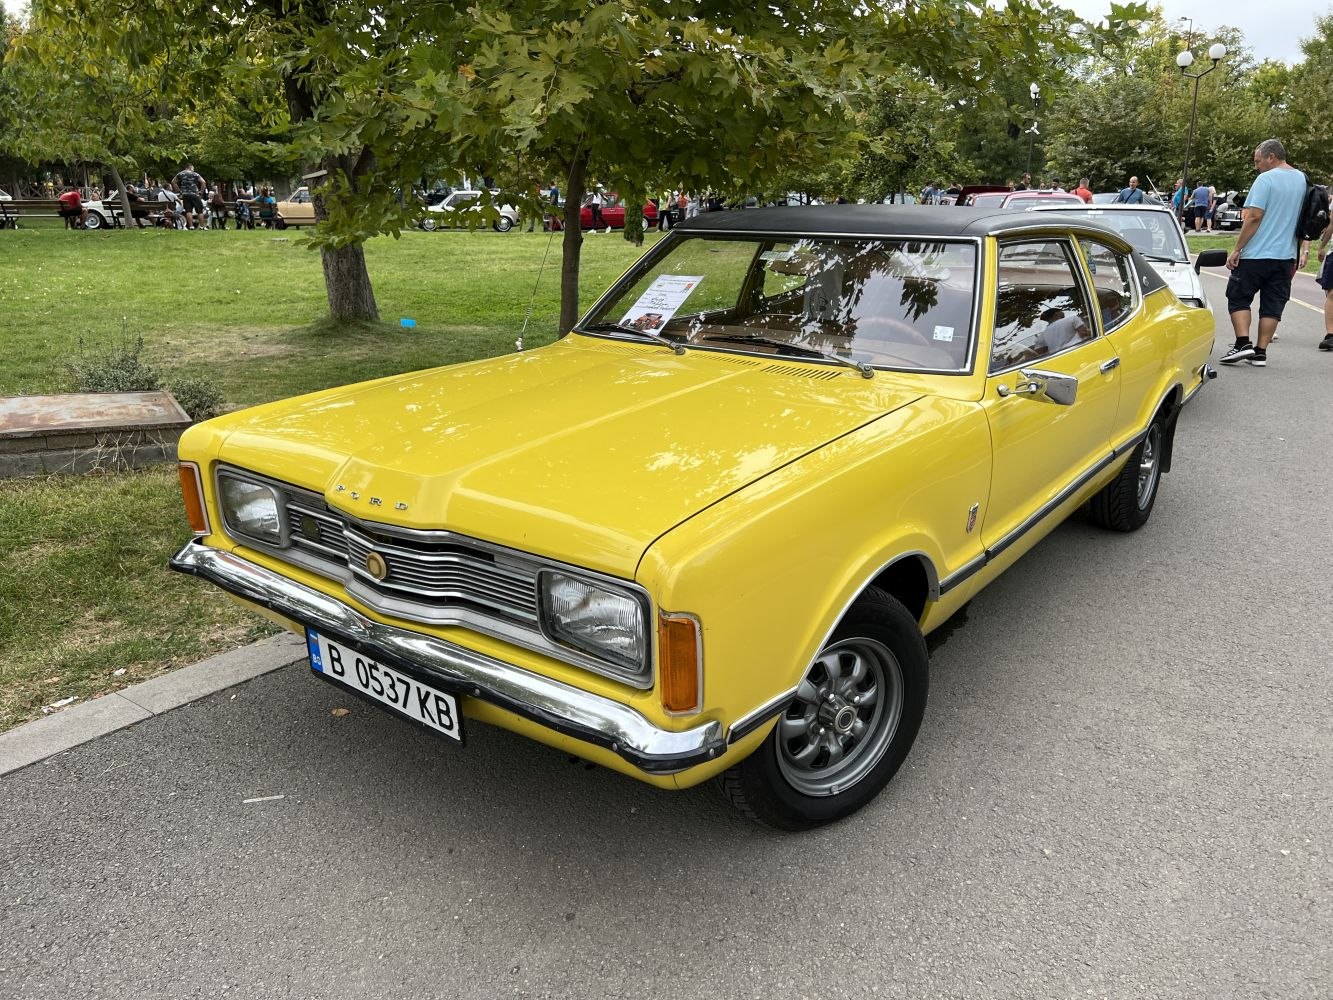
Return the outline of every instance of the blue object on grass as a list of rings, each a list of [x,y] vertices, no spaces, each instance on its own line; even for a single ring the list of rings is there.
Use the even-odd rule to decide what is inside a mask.
[[[400,326],[407,328],[412,328],[416,327],[416,321],[412,318],[404,317],[400,319]]]

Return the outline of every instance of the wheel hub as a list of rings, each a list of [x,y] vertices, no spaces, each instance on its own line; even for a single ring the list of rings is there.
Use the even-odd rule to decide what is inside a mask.
[[[825,697],[817,713],[821,722],[833,728],[837,733],[844,735],[850,733],[857,718],[856,708],[844,698],[834,693],[829,693]]]

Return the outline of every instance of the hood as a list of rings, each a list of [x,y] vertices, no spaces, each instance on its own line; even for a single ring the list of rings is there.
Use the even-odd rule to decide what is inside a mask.
[[[356,517],[414,528],[446,529],[629,579],[642,553],[654,539],[709,505],[828,442],[921,397],[922,392],[883,373],[868,381],[850,369],[698,351],[678,355],[653,345],[625,344],[572,335],[550,347],[482,362],[420,372],[257,407],[219,419],[221,461],[323,493],[330,506]]]
[[[1207,303],[1207,299],[1201,278],[1193,269],[1192,264],[1150,260],[1150,264],[1157,272],[1176,296],[1182,300],[1195,299]]]

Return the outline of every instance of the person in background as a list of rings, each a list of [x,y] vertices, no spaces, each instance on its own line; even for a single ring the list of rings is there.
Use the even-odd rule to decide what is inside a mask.
[[[1319,285],[1325,292],[1325,299],[1323,307],[1323,314],[1326,334],[1318,346],[1321,351],[1333,351],[1333,255],[1328,252],[1330,240],[1333,236],[1333,217],[1320,235],[1317,253],[1321,266],[1317,281]]]
[[[1074,189],[1073,193],[1086,203],[1092,203],[1093,199],[1093,193],[1090,189],[1088,176],[1080,179],[1078,186]]]
[[[208,203],[209,213],[209,227],[212,228],[225,230],[228,213],[227,204],[219,182],[214,188],[209,197]]]
[[[1128,182],[1128,186],[1120,191],[1115,200],[1116,203],[1134,204],[1141,204],[1144,200],[1144,196],[1143,192],[1139,187],[1139,181],[1137,176],[1131,176]]]
[[[1290,293],[1294,272],[1305,265],[1309,245],[1298,237],[1297,228],[1306,191],[1306,175],[1287,164],[1285,146],[1275,138],[1259,143],[1254,152],[1254,164],[1258,174],[1244,203],[1242,226],[1234,249],[1226,261],[1231,274],[1226,290],[1227,306],[1236,339],[1234,346],[1219,359],[1222,364],[1233,365],[1243,360],[1256,367],[1266,367],[1266,351],[1275,336]],[[1251,340],[1252,305],[1256,293],[1260,300],[1257,340]]]
[[[88,212],[77,189],[70,185],[58,198],[60,205],[58,212],[68,228],[85,228]]]
[[[196,229],[204,220],[204,204],[201,194],[206,186],[204,179],[194,171],[192,163],[187,163],[174,179],[174,184],[179,190],[184,211],[190,229]]]
[[[1063,193],[1065,189],[1063,187],[1060,178],[1057,176],[1053,176],[1051,180],[1051,187],[1053,191]]]
[[[1015,185],[1013,190],[1018,191],[1023,191],[1030,190],[1031,186],[1031,177],[1029,173],[1024,173],[1019,183]]]
[[[271,188],[264,185],[254,203],[258,222],[266,228],[272,228],[276,217],[276,201],[272,194]]]
[[[610,233],[611,229],[604,219],[602,213],[603,197],[600,185],[595,185],[593,189],[589,203],[591,218],[591,231],[596,232],[600,227],[605,227],[606,233]]]
[[[1215,215],[1218,205],[1217,191],[1215,186],[1211,185],[1208,187],[1209,195],[1209,206],[1207,214],[1205,218],[1205,230],[1210,233],[1213,232],[1213,226]]]
[[[1195,232],[1200,232],[1211,209],[1212,201],[1212,190],[1208,185],[1200,184],[1193,191],[1193,228]]]
[[[1184,226],[1184,211],[1185,193],[1182,179],[1178,178],[1175,183],[1174,189],[1171,200],[1172,209],[1177,218]]]
[[[254,229],[253,210],[253,202],[255,195],[252,185],[248,182],[243,182],[236,192],[235,219],[235,229],[244,229]]]
[[[939,193],[934,181],[928,181],[924,188],[920,191],[920,200],[923,205],[934,204],[937,202]]]

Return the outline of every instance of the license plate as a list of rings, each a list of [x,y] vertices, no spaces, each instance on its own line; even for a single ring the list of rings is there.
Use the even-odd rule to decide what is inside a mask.
[[[307,629],[307,641],[311,667],[314,672],[362,694],[431,729],[462,742],[461,718],[455,698],[370,658],[349,647]]]

